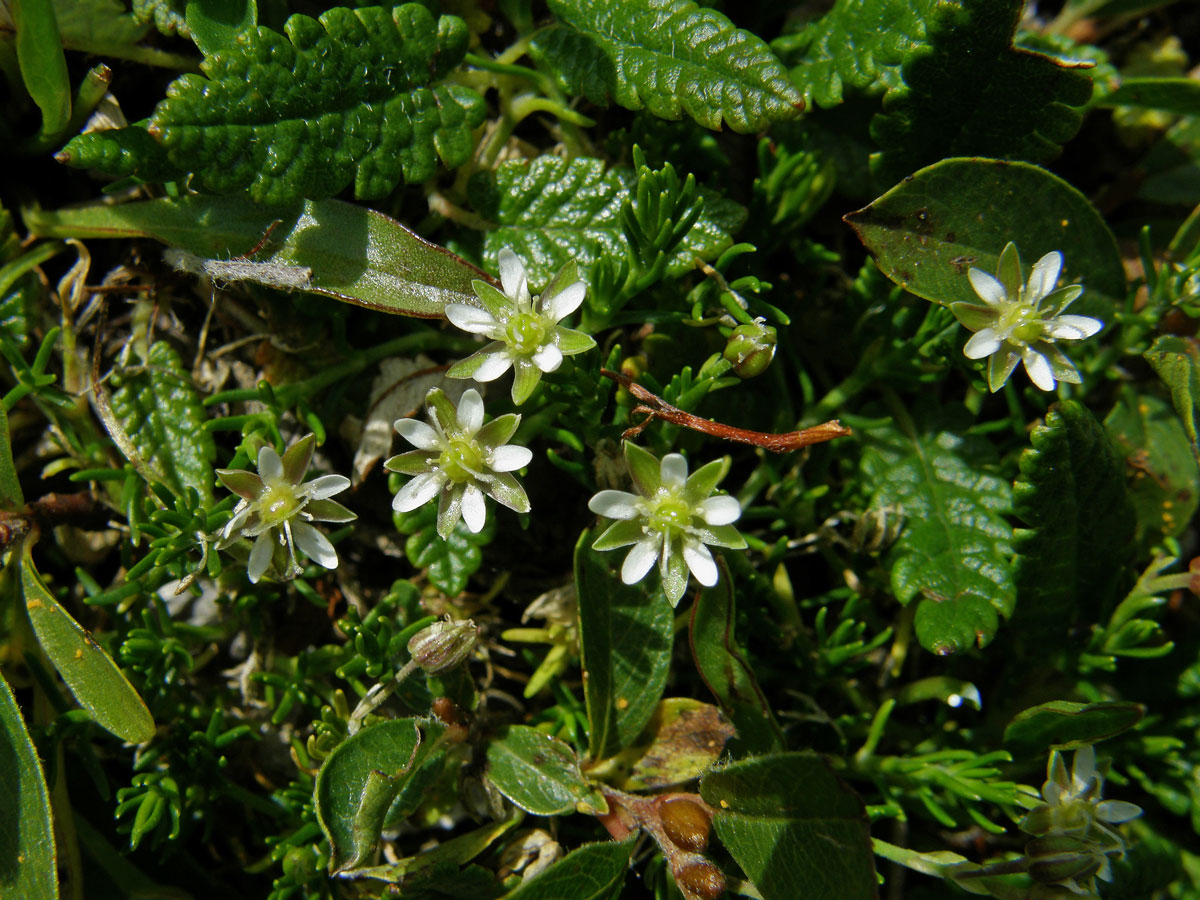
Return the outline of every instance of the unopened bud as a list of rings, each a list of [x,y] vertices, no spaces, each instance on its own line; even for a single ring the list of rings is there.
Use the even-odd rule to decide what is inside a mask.
[[[1056,884],[1072,879],[1085,881],[1097,873],[1103,862],[1103,853],[1097,844],[1089,840],[1068,835],[1051,835],[1029,841],[1026,846],[1026,853],[1030,860],[1029,871],[1033,879],[1044,884]]]
[[[676,882],[688,900],[715,900],[725,892],[726,880],[720,869],[710,862],[703,861],[686,865],[675,874]]]
[[[426,674],[437,675],[456,667],[467,659],[477,640],[478,630],[472,620],[458,621],[447,619],[432,624],[415,635],[409,640],[407,647],[412,659]]]
[[[733,366],[734,373],[744,379],[752,378],[763,373],[771,363],[776,350],[777,338],[776,329],[761,322],[737,326],[730,335],[722,357]]]
[[[710,826],[710,819],[705,810],[697,803],[681,796],[667,801],[660,806],[659,814],[664,832],[674,845],[683,850],[694,852],[701,852],[708,845]]]

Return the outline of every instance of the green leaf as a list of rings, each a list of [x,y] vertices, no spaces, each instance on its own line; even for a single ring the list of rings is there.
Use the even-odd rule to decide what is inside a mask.
[[[155,735],[155,723],[144,702],[109,655],[70,615],[43,584],[30,557],[27,544],[21,564],[21,579],[26,607],[31,625],[44,652],[61,676],[75,698],[99,725],[128,743],[143,743]]]
[[[651,589],[645,580],[635,585],[623,585],[608,557],[590,549],[594,535],[585,530],[576,545],[574,560],[585,698],[588,713],[590,754],[593,759],[606,759],[631,744],[653,715],[669,673],[674,631],[674,609],[656,581]]]
[[[1200,116],[1200,81],[1185,77],[1131,77],[1122,79],[1120,87],[1104,96],[1099,105],[1104,107],[1127,106],[1161,110],[1179,115]]]
[[[538,815],[555,815],[582,808],[601,813],[608,808],[603,796],[581,775],[578,758],[568,745],[528,726],[513,725],[505,728],[489,741],[486,752],[487,776],[493,785],[519,808]]]
[[[69,50],[104,56],[116,55],[128,51],[146,35],[148,28],[129,14],[121,0],[54,0],[63,47]]]
[[[57,135],[66,128],[71,116],[71,88],[54,7],[52,0],[11,0],[11,10],[16,32],[16,51],[23,82],[31,97],[42,113],[42,134]]]
[[[715,586],[701,590],[693,606],[690,624],[690,639],[693,659],[702,678],[737,731],[733,755],[766,753],[781,749],[784,745],[782,734],[771,709],[735,637],[735,597],[732,578],[725,562],[720,559],[720,579]]]
[[[383,312],[437,318],[447,302],[475,303],[470,281],[488,276],[440,246],[431,244],[388,217],[356,205],[334,200],[296,203],[283,207],[266,208],[250,203],[245,196],[216,198],[192,195],[175,201],[167,198],[112,206],[95,206],[51,212],[32,210],[25,214],[26,225],[36,233],[64,237],[95,238],[150,237],[204,258],[230,259],[251,252],[269,232],[269,243],[254,259],[262,263],[311,269],[311,284],[304,290]]]
[[[1178,537],[1189,527],[1200,497],[1200,470],[1183,426],[1169,404],[1155,395],[1135,392],[1131,387],[1122,390],[1117,403],[1103,423],[1123,461],[1121,474],[1125,475],[1129,498],[1137,515],[1136,543],[1144,551],[1148,551],[1168,537]]]
[[[922,646],[941,656],[988,644],[999,626],[999,617],[1011,615],[1017,599],[1011,573],[1011,529],[1002,516],[1011,508],[1009,483],[987,471],[994,454],[988,441],[964,435],[965,423],[947,418],[922,424],[885,425],[863,432],[865,447],[860,463],[864,486],[873,492],[868,509],[895,508],[905,516],[905,527],[887,555],[893,591],[903,605],[918,599],[914,628]]]
[[[592,266],[603,258],[623,259],[628,245],[622,230],[621,211],[637,182],[636,172],[626,166],[606,169],[603,160],[588,158],[565,159],[547,154],[533,160],[511,160],[501,164],[494,173],[478,173],[471,180],[471,198],[476,211],[497,225],[484,236],[483,258],[490,271],[497,271],[499,252],[507,246],[523,259],[532,291],[542,290],[562,266],[574,259],[584,280],[588,280]],[[711,262],[733,243],[732,235],[745,222],[746,208],[711,191],[701,190],[703,211],[674,253],[666,273],[674,277],[695,268],[695,257]]]
[[[13,461],[11,439],[7,413],[0,403],[0,511],[13,512],[24,505],[23,494]]]
[[[190,38],[191,34],[186,21],[186,12],[187,0],[132,0],[132,13],[135,20],[141,23],[153,22],[156,29],[162,34],[169,37],[177,34],[184,38]]]
[[[36,900],[58,900],[56,851],[48,792],[40,761],[8,683],[0,676],[0,896]]]
[[[685,113],[705,127],[719,130],[723,120],[737,133],[751,133],[763,130],[771,123],[795,118],[803,107],[803,98],[789,80],[783,67],[764,42],[751,33],[735,27],[725,15],[687,0],[642,0],[633,4],[620,0],[549,0],[550,9],[564,24],[539,32],[531,51],[540,66],[550,69],[563,89],[604,107],[612,100],[629,110],[647,109],[660,118],[675,120]]]
[[[1015,242],[1023,259],[1031,263],[1050,251],[1065,251],[1062,284],[1083,280],[1086,292],[1071,308],[1071,312],[1096,315],[1110,322],[1113,300],[1125,298],[1125,274],[1116,241],[1098,212],[1076,188],[1038,166],[977,158],[943,160],[912,175],[864,208],[845,217],[886,275],[911,293],[937,303],[980,302],[966,275],[972,266],[994,274],[1001,249],[1010,241]]]
[[[1075,621],[1103,621],[1128,586],[1135,515],[1125,490],[1125,467],[1102,428],[1089,411],[1075,400],[1052,405],[1042,425],[1033,429],[1030,448],[1020,456],[1020,477],[1014,486],[1014,511],[1029,526],[1014,533],[1014,544],[1018,552],[1014,572],[1020,600],[1013,627],[1023,641],[1061,646]]]
[[[1137,725],[1145,715],[1145,708],[1137,703],[1125,702],[1108,702],[1084,703],[1064,701],[1053,701],[1024,710],[1017,714],[1005,728],[1003,741],[1018,754],[1038,757],[1050,749],[1070,749],[1108,739],[1124,732]]]
[[[624,883],[636,837],[632,836],[623,842],[606,842],[583,845],[553,864],[537,877],[523,883],[504,896],[503,900],[613,900],[619,897]]]
[[[261,26],[244,33],[236,44],[222,49],[201,63],[205,76],[188,74],[175,81],[151,118],[148,132],[166,148],[168,160],[181,171],[193,173],[191,188],[225,194],[245,189],[258,204],[284,204],[304,197],[317,199],[336,194],[353,182],[357,199],[386,196],[400,182],[426,182],[436,174],[438,157],[450,168],[466,162],[474,148],[473,130],[484,120],[484,102],[477,93],[460,85],[441,82],[460,62],[467,47],[468,31],[461,19],[448,15],[436,20],[423,5],[411,3],[395,7],[333,8],[316,20],[303,15],[292,16],[284,26],[285,36]],[[116,154],[110,170],[92,145],[108,138],[81,135],[68,143],[58,158],[71,165],[96,165],[103,173],[128,173],[130,162]],[[264,85],[264,89],[247,91],[247,83]]]
[[[1200,344],[1196,340],[1169,335],[1157,337],[1144,356],[1170,391],[1174,407],[1182,422],[1196,457],[1200,461],[1200,429],[1198,425],[1200,405]]]
[[[829,108],[842,103],[845,87],[869,94],[879,93],[901,86],[900,65],[908,54],[925,43],[926,22],[939,4],[937,0],[838,0],[825,15],[796,34],[779,38],[771,44],[790,66],[790,77],[807,99],[813,98],[820,107]]]
[[[195,489],[203,500],[211,504],[215,447],[211,433],[205,427],[206,416],[198,394],[174,349],[166,341],[159,341],[150,346],[143,368],[113,375],[112,410],[136,449],[153,473],[177,495],[184,495],[189,487]]]
[[[699,790],[704,800],[717,811],[712,822],[717,835],[765,900],[869,900],[876,897],[876,880],[867,817],[861,800],[829,770],[825,762],[816,753],[798,752],[753,758],[712,770],[703,777]]]
[[[430,581],[449,596],[456,596],[464,590],[470,578],[482,565],[481,549],[491,542],[495,534],[496,520],[494,515],[489,516],[483,529],[478,533],[472,533],[462,521],[458,522],[447,539],[441,539],[436,530],[437,504],[431,503],[409,513],[395,514],[394,519],[400,532],[409,535],[405,543],[405,552],[411,564],[419,568],[427,568]]]
[[[993,0],[981,2],[938,4],[927,24],[926,44],[907,54],[902,67],[904,86],[887,94],[883,110],[871,122],[871,135],[883,151],[872,161],[874,171],[888,183],[944,157],[982,154],[1041,163],[1057,157],[1061,145],[1074,136],[1082,121],[1081,108],[1093,93],[1090,77],[1055,58],[1013,46],[1012,42],[1024,5],[1023,0]]]
[[[221,50],[233,47],[239,36],[248,32],[257,25],[257,6],[255,0],[187,0],[185,14],[187,27],[195,43],[206,57],[212,56]]]
[[[75,137],[54,157],[57,161],[78,168],[95,169],[111,177],[133,176],[148,182],[170,182],[183,180],[188,172],[170,162],[165,148],[149,134],[142,122],[128,127],[88,132]]]

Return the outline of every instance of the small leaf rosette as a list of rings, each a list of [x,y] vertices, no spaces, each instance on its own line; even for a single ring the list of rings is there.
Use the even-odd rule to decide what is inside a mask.
[[[967,273],[972,287],[985,305],[957,302],[949,306],[961,324],[976,333],[965,343],[964,354],[971,359],[988,358],[987,374],[990,391],[996,392],[1005,384],[1020,360],[1034,385],[1045,391],[1054,390],[1057,381],[1080,383],[1080,377],[1073,363],[1056,345],[1056,341],[1085,339],[1099,332],[1104,323],[1090,317],[1064,314],[1065,309],[1084,291],[1081,285],[1072,285],[1056,288],[1063,264],[1063,256],[1058,250],[1044,255],[1034,266],[1027,283],[1022,283],[1020,258],[1015,244],[1009,242],[1001,252],[995,276],[973,267]]]
[[[712,495],[725,469],[721,459],[704,465],[689,477],[685,458],[673,452],[660,459],[628,441],[624,444],[626,462],[638,495],[616,490],[602,490],[590,499],[588,508],[597,514],[619,520],[607,528],[592,546],[600,552],[632,545],[622,565],[621,578],[626,585],[641,581],[657,561],[664,592],[674,606],[678,604],[686,588],[689,571],[704,587],[717,584],[718,567],[707,545],[732,549],[746,548],[746,542],[733,525],[742,512],[736,499],[727,495]]]
[[[453,303],[445,305],[445,314],[452,323],[461,329],[490,338],[492,343],[451,367],[446,375],[456,378],[472,378],[480,383],[492,381],[514,367],[514,377],[511,394],[514,403],[520,405],[532,395],[543,374],[556,371],[565,357],[585,352],[596,345],[589,335],[560,326],[559,322],[577,310],[585,298],[586,284],[579,279],[575,262],[567,262],[537,299],[531,298],[524,264],[509,248],[499,252],[499,266],[503,292],[481,280],[472,281],[472,287],[485,308]]]
[[[282,578],[291,579],[301,572],[296,551],[327,569],[337,568],[338,560],[334,547],[324,535],[309,523],[315,521],[342,523],[354,520],[356,515],[330,498],[348,488],[351,480],[341,475],[325,475],[301,484],[310,464],[315,446],[315,436],[309,435],[289,447],[282,457],[270,445],[259,449],[256,474],[246,470],[222,469],[216,473],[224,485],[242,498],[222,532],[216,549],[223,549],[243,537],[254,540],[247,567],[249,580],[256,584],[274,563]]]
[[[505,414],[484,425],[484,406],[479,393],[472,388],[464,392],[457,407],[441,389],[433,388],[426,396],[426,405],[431,425],[412,418],[398,419],[394,426],[397,432],[417,449],[391,458],[384,465],[389,470],[413,476],[394,497],[393,508],[396,512],[410,512],[438,496],[437,533],[446,540],[461,519],[473,533],[481,532],[486,521],[485,495],[520,514],[530,510],[529,500],[523,488],[511,473],[526,466],[532,458],[532,452],[526,448],[506,443],[516,431],[521,419],[519,414]]]

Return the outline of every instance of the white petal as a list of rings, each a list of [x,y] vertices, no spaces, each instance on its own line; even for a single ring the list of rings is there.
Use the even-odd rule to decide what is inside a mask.
[[[1096,775],[1094,746],[1089,743],[1078,748],[1075,753],[1072,766],[1072,794],[1077,797],[1083,794],[1089,787]]]
[[[700,504],[701,514],[707,524],[714,526],[727,525],[732,523],[740,517],[741,509],[740,505],[734,497],[726,495],[721,495],[708,498]]]
[[[582,282],[575,282],[567,286],[552,297],[542,297],[542,313],[556,323],[560,321],[578,309],[583,302],[586,292],[586,285]]]
[[[259,451],[257,466],[260,477],[266,482],[275,482],[283,479],[283,469],[281,457],[272,447],[265,445]]]
[[[1104,325],[1099,320],[1089,317],[1077,315],[1061,315],[1045,323],[1043,330],[1045,335],[1052,338],[1066,340],[1075,340],[1087,338],[1099,332]]]
[[[444,306],[444,313],[451,323],[463,330],[471,333],[488,335],[500,325],[497,321],[488,311],[467,304],[451,303]]]
[[[981,299],[990,306],[995,307],[1004,305],[1008,300],[1005,290],[1000,281],[990,274],[979,269],[971,268],[968,272],[968,278],[974,290]]]
[[[457,408],[459,426],[466,435],[473,436],[483,424],[484,406],[480,395],[474,388],[464,391]]]
[[[618,520],[626,520],[635,518],[640,513],[640,497],[626,492],[615,490],[601,490],[589,500],[588,507],[591,511],[599,515]]]
[[[495,472],[509,472],[517,470],[529,464],[532,458],[532,451],[527,448],[516,445],[504,445],[494,449],[491,453],[490,468]]]
[[[436,431],[430,425],[413,418],[395,420],[394,427],[397,433],[415,447],[421,450],[430,450],[439,448],[439,437]]]
[[[700,584],[710,587],[716,584],[718,579],[718,569],[710,551],[702,544],[694,539],[685,539],[683,547],[683,556],[692,574]]]
[[[347,489],[351,483],[349,479],[341,475],[331,474],[314,479],[303,486],[306,490],[308,499],[313,500],[321,500],[335,495]]]
[[[1026,293],[1025,302],[1035,304],[1053,290],[1059,278],[1063,262],[1063,255],[1056,250],[1043,256],[1034,266],[1029,279]]]
[[[257,583],[271,564],[273,554],[274,536],[273,531],[269,530],[260,534],[255,541],[248,562],[248,576],[251,583]]]
[[[470,377],[474,380],[481,383],[490,382],[504,374],[512,365],[512,358],[506,350],[498,350],[486,356],[482,363]]]
[[[557,370],[563,361],[563,355],[559,348],[553,344],[545,344],[531,357],[533,363],[543,372],[549,373]]]
[[[528,307],[530,303],[530,296],[525,268],[519,257],[510,248],[504,248],[499,252],[498,263],[504,292],[523,309]]]
[[[325,535],[307,523],[301,522],[294,522],[291,527],[294,541],[297,547],[310,559],[327,569],[338,568],[338,558],[335,549]]]
[[[484,527],[486,520],[486,506],[483,493],[477,485],[471,484],[465,487],[462,500],[462,517],[469,530],[473,533],[479,533]]]
[[[644,539],[635,544],[627,554],[622,566],[621,573],[622,582],[627,585],[637,583],[648,573],[653,566],[658,555],[658,535],[656,534]]]
[[[1022,357],[1026,371],[1033,383],[1040,389],[1048,392],[1054,390],[1056,383],[1051,366],[1045,356],[1031,348],[1025,348],[1022,353]]]
[[[660,476],[663,486],[669,489],[681,489],[686,483],[688,471],[686,459],[681,454],[672,453],[666,455],[662,460],[660,466]]]
[[[970,359],[980,359],[991,355],[999,350],[1002,344],[996,330],[991,328],[984,328],[975,334],[969,339],[964,347],[964,355]]]
[[[241,528],[250,514],[249,503],[243,499],[237,505],[234,510],[234,514],[224,527],[222,531],[222,537],[228,539],[233,532]]]
[[[409,512],[421,506],[437,495],[445,480],[443,475],[439,472],[431,472],[417,475],[404,485],[394,498],[392,506],[395,512]]]

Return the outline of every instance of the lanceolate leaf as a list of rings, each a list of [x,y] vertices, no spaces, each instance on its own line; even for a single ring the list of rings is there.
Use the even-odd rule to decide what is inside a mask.
[[[905,527],[887,556],[893,589],[900,603],[918,602],[914,624],[921,646],[941,656],[989,643],[998,628],[1000,616],[1011,616],[1016,599],[1009,560],[1011,553],[1011,529],[1002,517],[1010,507],[1010,485],[986,470],[992,454],[987,442],[964,436],[961,422],[923,425],[885,426],[865,432],[866,447],[860,463],[865,483],[873,492],[869,508],[894,508],[905,516]]]
[[[356,197],[367,200],[388,194],[399,181],[422,182],[434,177],[439,156],[450,168],[464,163],[474,148],[473,129],[483,121],[484,100],[471,89],[440,81],[461,62],[468,41],[467,25],[453,15],[435,19],[423,5],[411,3],[395,7],[333,8],[317,19],[295,14],[284,25],[285,36],[261,26],[243,33],[236,44],[220,49],[201,64],[205,75],[185,75],[174,83],[152,117],[148,130],[163,146],[172,165],[193,175],[190,186],[202,191],[225,193],[246,189],[257,203],[278,204],[302,198],[326,198],[353,183]],[[116,174],[143,174],[138,160],[121,159],[118,166],[109,161],[111,137],[101,134],[75,137],[59,155],[61,161]]]
[[[675,120],[685,113],[705,127],[719,129],[723,121],[738,133],[754,133],[774,122],[794,118],[803,107],[803,99],[770,49],[757,36],[735,27],[726,16],[688,0],[548,0],[552,12],[565,24],[542,31],[532,49],[539,64],[552,70],[564,89],[603,106],[611,100],[631,110],[647,109],[658,117]]]
[[[495,787],[518,807],[537,815],[555,815],[581,807],[597,812],[606,811],[607,804],[602,795],[582,777],[576,755],[569,746],[528,726],[513,725],[506,728],[488,743],[486,754],[488,778]]]
[[[47,135],[57,134],[67,125],[71,112],[71,89],[53,2],[49,0],[12,0],[12,15],[16,30],[16,51],[22,79],[27,91],[42,112],[42,132]]]
[[[1200,370],[1200,344],[1195,340],[1169,335],[1158,337],[1144,356],[1170,391],[1175,409],[1183,423],[1195,454],[1200,459]]]
[[[1065,701],[1053,701],[1023,711],[1015,716],[1004,730],[1004,743],[1018,752],[1030,756],[1041,756],[1050,748],[1069,749],[1111,738],[1135,726],[1145,715],[1145,707],[1133,702],[1098,702],[1089,704]]]
[[[38,900],[58,900],[56,851],[48,792],[39,758],[8,683],[0,676],[0,896]]]
[[[1015,574],[1021,600],[1015,618],[1020,638],[1031,643],[1062,641],[1078,616],[1086,621],[1103,621],[1128,586],[1136,518],[1125,489],[1124,463],[1116,454],[1104,430],[1087,409],[1074,400],[1056,404],[1031,435],[1032,448],[1024,452],[1020,460],[1021,477],[1014,486],[1014,510],[1028,527],[1016,531],[1014,542],[1018,552]]]
[[[0,510],[11,512],[16,510],[24,504],[23,495],[13,460],[11,438],[7,414],[0,404]]]
[[[624,883],[636,837],[631,837],[621,843],[611,841],[583,845],[552,865],[535,878],[526,881],[502,898],[502,900],[604,900],[616,900]]]
[[[1169,78],[1163,77],[1133,77],[1123,79],[1120,87],[1104,96],[1100,104],[1105,107],[1116,106],[1129,106],[1161,110],[1181,115],[1200,115],[1200,81],[1186,77]]]

